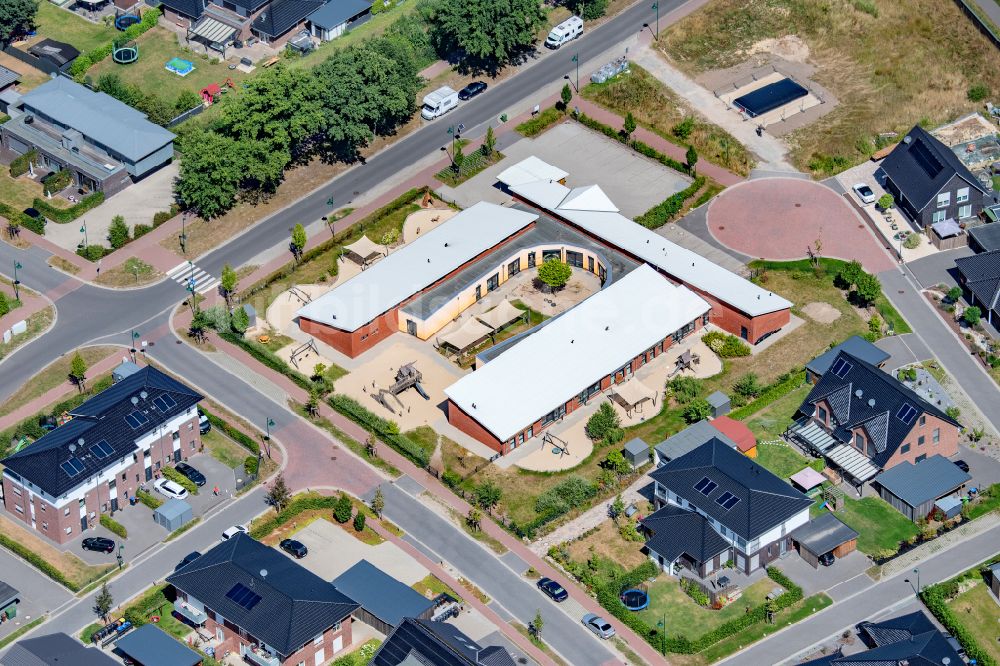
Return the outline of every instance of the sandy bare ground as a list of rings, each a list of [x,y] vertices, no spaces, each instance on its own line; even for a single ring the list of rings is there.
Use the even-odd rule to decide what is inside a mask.
[[[431,230],[452,217],[459,212],[449,208],[432,208],[418,211],[409,215],[404,222],[402,237],[405,242],[411,242],[421,235]]]
[[[840,311],[829,304],[824,302],[811,302],[803,307],[803,312],[812,319],[820,323],[829,324],[837,320],[841,315]]]

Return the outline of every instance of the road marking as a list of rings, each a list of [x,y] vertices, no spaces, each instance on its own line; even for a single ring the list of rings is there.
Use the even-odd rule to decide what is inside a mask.
[[[193,285],[195,293],[204,294],[219,284],[219,280],[200,268],[195,264],[187,262],[183,262],[166,272],[167,277],[179,284],[187,289]]]

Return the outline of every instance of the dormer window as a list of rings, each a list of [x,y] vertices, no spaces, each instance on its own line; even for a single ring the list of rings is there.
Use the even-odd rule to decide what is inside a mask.
[[[827,411],[824,407],[818,406],[817,409],[817,416],[820,421],[825,425],[829,423],[828,420],[828,415]]]
[[[855,433],[855,447],[860,451],[864,452],[865,439],[863,435],[859,433]]]

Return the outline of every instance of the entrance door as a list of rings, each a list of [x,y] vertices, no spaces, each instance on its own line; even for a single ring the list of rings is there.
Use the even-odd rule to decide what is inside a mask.
[[[741,326],[741,330],[740,337],[745,340],[748,340],[748,329],[745,327]]]
[[[476,288],[475,293],[475,297],[476,301],[480,300],[482,297],[481,285],[477,285]]]
[[[417,333],[417,328],[415,322],[412,320],[406,320],[407,333],[415,337]]]
[[[488,278],[487,287],[488,291],[492,291],[497,289],[499,285],[499,274],[494,274]]]

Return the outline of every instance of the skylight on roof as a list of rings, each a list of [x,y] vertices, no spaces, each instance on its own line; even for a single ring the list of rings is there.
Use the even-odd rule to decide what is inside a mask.
[[[722,494],[716,501],[722,508],[728,511],[734,507],[741,499],[727,491]]]
[[[64,472],[71,478],[76,476],[84,470],[83,464],[75,457],[72,457],[60,465]]]
[[[718,487],[718,484],[707,477],[703,477],[693,488],[707,497],[712,491]]]
[[[897,418],[908,425],[912,423],[918,412],[916,408],[908,403],[904,403],[900,408],[896,414]]]
[[[261,596],[241,583],[237,583],[227,592],[225,596],[232,601],[246,610],[251,610],[261,600]]]
[[[154,399],[153,403],[161,412],[165,412],[174,407],[176,403],[171,396],[164,394]]]
[[[113,455],[113,450],[106,440],[102,440],[90,447],[91,453],[100,459],[103,459]]]
[[[832,373],[842,379],[848,374],[854,365],[843,358],[838,358],[831,369]]]

